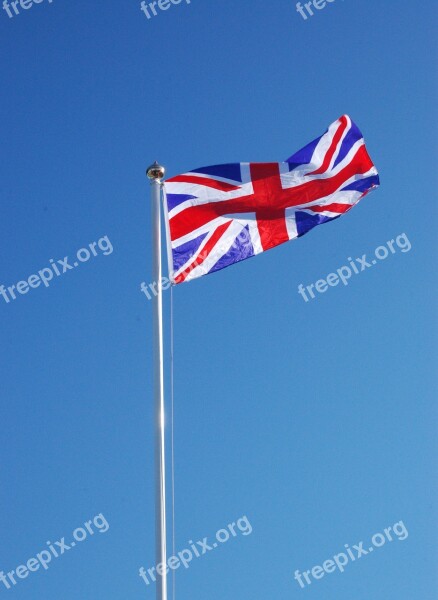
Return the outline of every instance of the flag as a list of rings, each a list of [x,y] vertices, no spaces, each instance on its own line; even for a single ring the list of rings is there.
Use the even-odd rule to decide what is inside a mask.
[[[361,131],[347,115],[343,115],[322,135],[283,162],[277,163],[233,163],[199,168],[166,180],[164,184],[170,277],[173,283],[181,283],[219,270],[303,235],[316,226],[335,219],[348,211],[371,190],[379,185],[378,173],[368,154]]]

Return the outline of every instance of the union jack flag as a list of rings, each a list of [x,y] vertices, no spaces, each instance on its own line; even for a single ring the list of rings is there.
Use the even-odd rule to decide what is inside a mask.
[[[165,180],[165,208],[168,239],[170,277],[173,283],[181,283],[221,269],[303,235],[316,226],[335,219],[348,211],[370,191],[379,185],[378,173],[368,154],[361,131],[346,114],[329,126],[325,133],[281,163],[233,163],[200,168]]]

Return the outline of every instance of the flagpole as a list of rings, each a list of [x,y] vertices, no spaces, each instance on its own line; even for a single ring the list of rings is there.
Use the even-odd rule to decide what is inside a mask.
[[[153,352],[154,358],[154,393],[155,415],[155,518],[156,544],[156,566],[161,565],[161,576],[157,568],[156,595],[156,600],[167,600],[167,585],[166,564],[167,560],[166,549],[166,502],[165,479],[165,431],[163,345],[162,283],[161,248],[161,213],[160,208],[161,180],[165,172],[164,168],[156,162],[147,169],[147,174],[151,185],[152,219],[153,267],[153,279],[156,284],[157,295],[153,298],[154,332]]]

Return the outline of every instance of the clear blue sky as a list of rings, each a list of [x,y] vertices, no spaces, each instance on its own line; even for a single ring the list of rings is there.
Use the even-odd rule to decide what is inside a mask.
[[[8,590],[0,581],[0,597],[21,600],[153,600],[155,590],[141,581],[137,569],[154,565],[154,489],[151,367],[152,307],[138,288],[151,278],[150,200],[144,169],[157,157],[170,175],[217,162],[282,160],[319,135],[344,112],[358,122],[381,177],[381,187],[346,216],[257,258],[175,288],[176,534],[178,551],[247,514],[253,534],[238,536],[177,572],[177,598],[195,600],[286,600],[302,598],[328,600],[432,600],[436,590],[435,430],[435,330],[436,147],[433,25],[438,12],[434,1],[337,0],[304,21],[292,0],[191,0],[147,20],[137,0],[45,0],[11,18],[0,9],[2,152],[1,168],[0,283],[8,287],[107,235],[114,252],[99,255],[8,303],[1,297],[0,572],[15,569],[47,546],[102,512],[111,527],[104,535],[98,533]],[[387,545],[302,590],[292,574],[320,565],[335,554],[402,520],[410,537]],[[310,284],[404,232],[413,248],[395,254],[306,304],[297,292],[298,284]]]

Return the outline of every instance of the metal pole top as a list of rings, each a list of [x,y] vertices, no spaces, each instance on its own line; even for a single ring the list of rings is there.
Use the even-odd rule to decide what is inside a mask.
[[[153,164],[148,167],[146,171],[147,177],[151,180],[161,180],[164,176],[165,172],[165,168],[163,166],[159,165],[157,161],[156,160]]]

